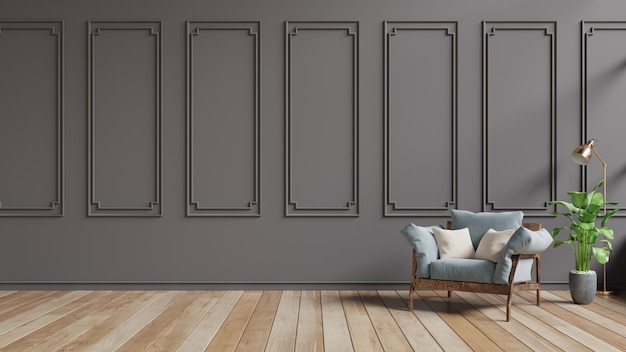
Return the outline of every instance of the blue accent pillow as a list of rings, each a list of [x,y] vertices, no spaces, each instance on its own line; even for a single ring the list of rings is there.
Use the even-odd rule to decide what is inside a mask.
[[[451,209],[451,226],[453,231],[467,227],[469,230],[473,245],[476,250],[485,232],[491,228],[497,231],[501,231],[511,229],[517,229],[522,227],[522,221],[524,215],[522,211],[506,212],[483,212],[475,213],[464,210]]]
[[[416,250],[417,269],[416,274],[418,277],[425,278],[430,278],[430,263],[438,259],[438,249],[432,228],[435,227],[443,228],[442,226],[438,225],[427,227],[423,227],[410,223],[403,228],[400,232],[405,238]]]

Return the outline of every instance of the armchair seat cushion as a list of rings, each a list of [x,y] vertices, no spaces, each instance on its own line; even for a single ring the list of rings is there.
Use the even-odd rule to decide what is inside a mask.
[[[440,259],[432,262],[430,266],[431,272],[431,279],[455,281],[459,281],[483,283],[493,284],[493,278],[496,265],[495,263],[487,260],[477,259],[467,259],[450,258],[446,259]]]

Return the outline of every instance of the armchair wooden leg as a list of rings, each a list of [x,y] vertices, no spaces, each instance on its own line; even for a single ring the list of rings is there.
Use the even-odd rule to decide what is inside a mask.
[[[409,295],[409,300],[408,305],[409,311],[413,312],[413,299],[415,288],[415,282],[417,270],[417,265],[416,254],[417,252],[415,248],[413,248],[412,253],[412,266],[411,277]]]
[[[540,304],[540,290],[538,287],[536,295],[536,303],[538,307]]]
[[[536,297],[537,301],[537,306],[541,305],[540,304],[540,286],[541,282],[540,269],[540,256],[536,255],[534,259],[535,259],[536,278],[537,286],[538,284]]]
[[[452,291],[448,291],[447,297],[450,298],[451,298],[452,294]]]
[[[511,313],[512,300],[513,292],[509,292],[507,300],[506,315],[506,321],[508,322],[510,321]]]

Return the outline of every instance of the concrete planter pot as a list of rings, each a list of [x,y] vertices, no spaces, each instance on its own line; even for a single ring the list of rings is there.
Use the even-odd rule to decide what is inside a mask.
[[[592,270],[583,272],[572,270],[569,274],[569,287],[572,299],[573,299],[574,303],[583,305],[591,303],[595,297],[597,286],[597,276],[596,272]]]

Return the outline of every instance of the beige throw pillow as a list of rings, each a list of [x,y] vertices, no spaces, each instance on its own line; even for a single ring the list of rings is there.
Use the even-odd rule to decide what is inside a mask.
[[[475,254],[475,259],[482,259],[494,262],[497,262],[504,247],[508,242],[515,231],[516,230],[512,229],[501,231],[497,231],[493,229],[489,229],[483,236],[479,244]]]
[[[470,259],[475,257],[475,251],[473,247],[468,227],[456,230],[450,230],[433,227],[433,232],[439,251],[439,255],[441,259],[452,258]]]

